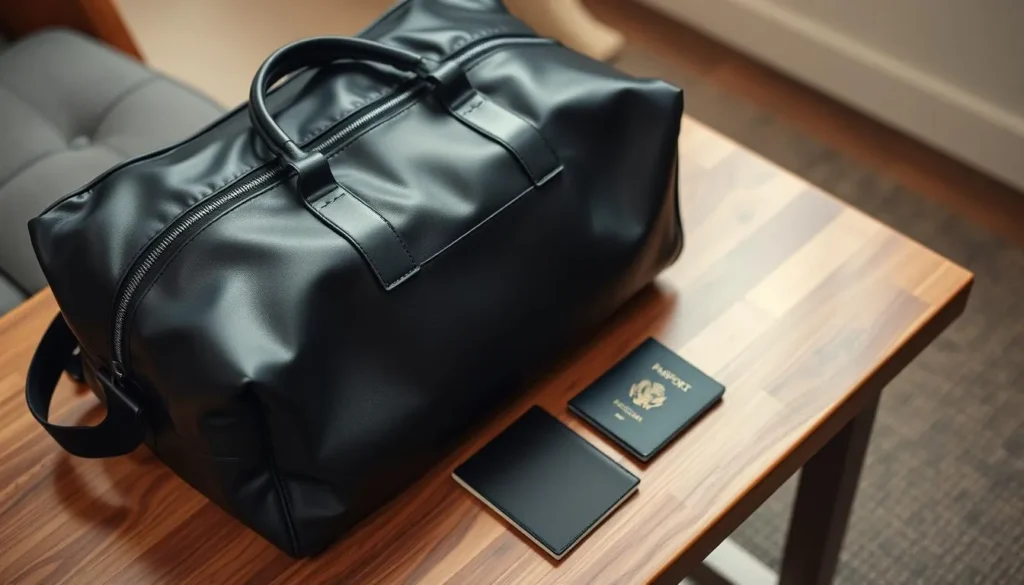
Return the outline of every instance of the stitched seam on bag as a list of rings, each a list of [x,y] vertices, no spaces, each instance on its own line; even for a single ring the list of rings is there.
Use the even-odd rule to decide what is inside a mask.
[[[189,143],[210,131],[223,125],[229,119],[242,111],[245,104],[241,104],[205,126],[193,135],[173,144],[134,158],[129,161],[125,161],[126,165],[113,171],[115,174],[138,163],[145,162],[164,155],[169,151]],[[90,194],[96,189],[94,187],[80,191],[73,191],[53,202],[44,209],[40,214],[46,214],[71,198]],[[203,98],[210,104],[220,110],[222,106],[213,101],[207,96],[195,91],[192,88],[175,83],[194,94]],[[374,27],[388,20],[393,12],[389,12],[382,16],[380,20],[370,26],[365,32],[369,31]],[[270,90],[271,93],[283,88],[291,83],[293,79],[288,79],[281,85]],[[457,49],[453,49],[444,54],[443,59],[449,58]],[[503,32],[509,28],[501,27],[490,31],[497,33]],[[248,168],[246,172],[253,170],[263,165],[259,165]],[[479,62],[470,67],[467,72],[480,64]],[[466,40],[474,40],[479,37],[475,35]],[[402,4],[396,6],[391,10],[396,11]],[[25,46],[23,43],[15,46],[15,48]],[[455,45],[460,48],[465,42]],[[106,177],[101,182],[105,182],[111,175]],[[58,129],[58,134],[64,134]],[[410,0],[404,0],[405,4]],[[340,118],[333,122],[339,122]]]
[[[468,117],[468,116],[477,110],[485,104],[485,100],[481,98],[475,105],[465,112],[464,111],[463,115]]]
[[[557,168],[544,177],[535,180],[535,174],[526,160],[516,149],[513,145],[491,132],[482,127],[480,129],[493,139],[502,145],[521,163],[532,182],[543,183],[562,169],[563,165],[559,164]],[[534,129],[555,159],[560,162],[551,145],[538,128],[514,111],[495,103],[495,105]],[[467,118],[474,111],[483,105],[488,98],[481,93],[483,99],[473,108],[462,115]],[[467,74],[474,69],[484,63],[487,59],[482,59],[464,70]],[[540,43],[533,45],[523,45],[516,48],[543,47],[552,46],[546,43]]]
[[[128,264],[130,268],[149,247],[150,247],[154,240],[160,236],[164,232],[168,226],[172,224],[183,215],[187,213],[197,204],[233,183],[239,178],[253,171],[262,166],[266,165],[266,163],[262,163],[251,167],[248,167],[217,185],[213,186],[205,193],[199,195],[197,200],[192,203],[172,220],[166,225],[157,230],[136,253]],[[343,147],[328,157],[328,160],[337,156],[343,152],[368,132],[396,119],[403,115],[412,109],[419,102],[414,102],[408,107],[382,123],[368,128],[362,133],[356,136],[348,143]],[[500,32],[504,29],[487,29],[469,37],[462,45],[458,45],[446,54],[444,58],[448,58],[453,53],[461,46],[469,42],[496,32]],[[346,116],[354,110],[354,108],[328,124],[324,126],[324,130],[340,121]],[[119,281],[116,290],[120,290],[123,282],[127,277],[131,270],[126,270]],[[399,241],[414,264],[416,263],[404,242],[399,236]],[[479,61],[472,66],[466,69],[466,72],[470,71],[485,62],[485,59]],[[213,127],[219,125],[221,121],[218,121],[205,128],[200,134]],[[70,216],[55,227],[57,229],[74,216]],[[90,189],[81,193],[84,195],[92,193],[95,189]],[[163,268],[152,281],[154,283],[163,272]],[[396,235],[398,234],[385,218],[385,221]],[[535,45],[524,45],[518,48],[527,48]],[[394,87],[391,92],[397,92],[398,87]],[[403,278],[415,270],[415,268],[404,275]],[[460,239],[470,232],[467,232],[458,238]],[[539,44],[535,46],[548,46],[545,44]],[[378,271],[378,277],[384,282]],[[446,249],[452,244],[450,244],[441,250]],[[376,214],[376,209],[371,208]],[[475,226],[470,231],[477,228]],[[132,313],[134,319],[134,309]],[[117,302],[115,297],[114,302]],[[141,303],[136,303],[136,306]],[[176,257],[177,251],[174,255]]]
[[[265,430],[267,434],[268,450],[268,468],[273,479],[284,519],[293,551],[298,555],[300,550],[298,535],[293,518],[292,505],[288,492],[281,477],[280,470],[277,464],[276,458],[273,454],[273,442],[270,435],[269,423],[266,419],[266,415],[264,412],[265,426]]]
[[[250,167],[248,167],[236,174],[215,185],[210,187],[208,191],[199,195],[197,200],[192,203],[172,220],[166,225],[171,225],[172,224],[183,215],[187,213],[197,204],[212,195],[222,190],[226,187],[234,182],[239,178],[253,171],[267,163],[263,163]],[[336,152],[326,158],[329,160],[337,156],[354,144],[363,136],[370,131],[397,119],[411,110],[418,103],[409,104],[411,105],[394,116],[375,126],[369,127],[363,132],[356,136],[348,143]],[[165,230],[167,226],[164,226],[156,231],[136,253],[128,265],[129,267],[133,265],[146,250],[148,249],[155,239],[159,237]],[[469,37],[466,42],[469,42],[493,32],[489,30]],[[126,270],[121,279],[119,279],[116,291],[120,290],[123,282],[130,272],[130,270]],[[469,72],[482,64],[487,60],[485,59],[476,62],[474,65],[466,69],[466,72]],[[478,226],[475,226],[444,248],[442,248],[442,251],[448,248],[451,244],[465,236]],[[325,128],[335,124],[347,115],[347,113],[329,123]],[[518,48],[528,48],[534,46],[540,47],[549,46],[545,44],[540,44],[536,45],[524,45]],[[72,216],[70,216],[56,226],[58,228],[63,225],[66,221],[70,220]],[[403,247],[410,256],[410,260],[412,257],[404,243],[400,240]],[[380,275],[374,266],[374,269],[381,281],[385,280]],[[163,270],[161,270],[153,281],[154,283],[163,272]],[[94,189],[90,189],[90,190],[83,192],[83,194],[93,193]],[[454,49],[448,53],[447,57],[458,49]],[[404,276],[408,276],[415,268]],[[365,250],[361,249],[366,257]],[[397,87],[392,90],[397,91]],[[411,260],[415,263],[415,259]],[[113,301],[116,302],[116,297]],[[136,307],[139,305],[136,302]],[[501,209],[504,209],[504,205]],[[371,266],[373,266],[371,261]]]
[[[290,499],[284,487],[276,461],[273,455],[273,446],[270,437],[269,423],[265,412],[261,411],[268,444],[268,467],[275,484],[275,490],[278,496],[293,551],[297,554],[300,550],[297,531],[295,530]],[[188,244],[214,224],[227,213],[250,203],[272,190],[278,185],[268,185],[265,189],[254,194],[247,199],[234,205],[228,207],[216,218],[208,222],[184,241],[164,264],[140,295],[126,323],[133,323],[136,314],[144,299],[166,271]],[[133,328],[129,327],[125,329],[126,340],[129,344]],[[258,404],[262,405],[261,401],[257,400]]]
[[[319,133],[341,121],[350,114],[367,104],[382,97],[386,94],[395,96],[399,91],[409,80],[405,80],[397,85],[379,90],[354,103],[338,117],[326,123],[319,126],[314,130],[308,131],[299,138],[299,142],[304,142],[308,139],[316,138]],[[494,27],[481,30],[457,42],[438,59],[443,60],[450,58],[453,54],[466,45],[481,38],[506,32],[509,27]],[[478,62],[471,67],[466,69],[467,72],[482,63]]]
[[[156,230],[136,252],[128,266],[134,264],[145,250],[172,224],[198,204],[228,187],[240,178],[268,164],[267,162],[260,162],[252,166],[247,166],[240,171],[208,187],[206,191],[199,191],[196,199],[188,203],[185,209],[164,225]],[[367,102],[380,97],[388,90],[382,90],[342,113],[317,129],[304,135],[310,139],[319,138],[319,133],[336,124]],[[44,210],[44,214],[65,201],[73,197],[91,195],[96,189],[91,188],[76,195],[72,194],[63,198],[52,207]],[[221,123],[223,119],[211,124],[194,136],[198,136]],[[59,229],[66,222],[73,218],[73,214],[56,224],[55,229]],[[127,275],[128,270],[118,282],[117,290],[120,290],[121,284]],[[391,89],[397,91],[397,87]],[[302,143],[306,139],[300,139]],[[147,159],[143,158],[139,162]]]
[[[407,277],[418,269],[417,268],[425,265],[465,238],[509,207],[531,191],[537,188],[537,185],[530,184],[524,191],[517,195],[488,216],[456,238],[415,267],[394,282],[396,282]],[[328,161],[340,155],[367,133],[384,125],[395,121],[412,110],[416,105],[420,105],[420,102],[413,102],[409,106],[397,113],[392,117],[366,129],[341,148],[332,154],[326,157]],[[353,239],[349,241],[353,243],[362,252],[367,261],[379,279],[383,282],[385,281],[369,258],[364,249]],[[543,178],[538,182],[543,183],[563,169],[565,166],[560,164],[557,168]],[[523,45],[516,48],[547,47],[552,45],[542,43],[534,45]],[[479,61],[472,66],[466,69],[466,72],[470,71],[484,63],[486,59]],[[343,193],[335,197],[329,202],[318,208],[322,209],[345,194]],[[535,126],[513,112],[509,112],[518,117],[522,120],[536,129]],[[538,129],[538,133],[550,149],[550,145]],[[376,213],[375,209],[368,205],[366,206]],[[405,245],[399,236],[399,240],[405,248]],[[411,258],[415,264],[415,260],[410,255],[410,260]],[[526,171],[530,172],[528,166]],[[405,252],[409,253],[407,247]]]
[[[541,139],[553,156],[554,154],[557,161],[557,155],[554,149],[542,132],[533,124],[511,109],[502,108],[511,115],[521,120],[525,124],[526,124],[535,130],[537,135],[539,135]]]
[[[345,232],[348,238],[343,238],[353,244],[359,251],[380,282],[386,282],[386,280],[381,273],[363,246],[356,239],[346,232]],[[328,219],[334,225],[341,229],[336,223]]]
[[[412,274],[416,272],[419,268],[419,266],[415,266],[408,271],[394,280],[393,282],[389,283],[389,286],[393,286],[399,282],[400,282]]]
[[[339,189],[340,193],[325,203],[319,206],[318,209],[322,210],[342,197],[348,194],[344,189]]]
[[[416,264],[416,262],[403,239],[389,221],[375,209],[371,206],[356,193],[352,191],[352,196],[358,201],[373,212],[376,215],[385,223],[398,241],[402,247],[410,261],[414,264]]]
[[[536,185],[531,184],[526,189],[503,205],[478,223],[467,230],[448,244],[433,254],[421,263],[421,266],[426,265],[469,236],[484,225],[502,213],[507,209],[522,199],[532,191],[537,189]]]
[[[344,187],[339,187],[342,192],[338,195],[331,199],[331,201],[319,208],[321,210],[331,203],[346,195],[350,195],[375,214],[388,226],[403,249],[413,266],[409,271],[392,281],[385,279],[377,267],[364,247],[350,234],[346,231],[337,223],[321,214],[323,218],[346,233],[349,237],[345,239],[354,245],[360,252],[380,281],[389,286],[407,277],[418,269],[419,266],[401,237],[390,222],[365,201],[353,192]]]
[[[380,282],[385,283],[385,286],[392,286],[396,283],[399,282],[415,272],[419,267],[413,259],[413,267],[408,271],[394,280],[389,282],[381,273],[365,249],[356,239],[346,232],[345,233],[348,237],[343,239],[355,246],[377,277]],[[339,225],[322,215],[321,216],[327,221],[336,226],[344,232],[344,230]],[[405,251],[408,255],[408,250]]]
[[[268,446],[268,470],[274,482],[276,494],[278,498],[292,550],[297,555],[300,550],[298,535],[294,523],[291,501],[280,475],[280,471],[273,455],[273,447],[268,420],[265,413],[261,408],[260,412]],[[209,222],[184,241],[164,264],[142,293],[134,307],[127,323],[132,323],[141,304],[152,288],[188,244],[216,222],[221,217],[226,213],[250,203],[273,189],[277,185],[272,185],[254,194],[246,200],[229,207],[217,218]],[[130,327],[125,330],[129,344],[132,331]],[[262,402],[257,399],[258,404],[262,406]]]
[[[238,173],[213,186],[205,193],[200,194],[197,200],[192,203],[166,225],[158,229],[135,254],[129,266],[135,262],[139,257],[166,228],[197,204],[228,186],[241,177],[268,163],[261,163],[250,167],[247,167]],[[377,97],[366,99],[356,107],[350,109],[321,127],[320,132],[336,124],[357,109],[366,103],[383,95],[386,90],[378,93]],[[468,38],[461,45],[457,45],[444,56],[445,60],[460,47],[466,43],[496,32],[501,32],[505,29],[489,29]],[[372,127],[355,137],[341,149],[327,158],[332,158],[346,149],[367,132],[380,126],[382,124]],[[195,135],[198,136],[221,123],[219,119]],[[478,62],[466,69],[466,73],[481,65],[486,59]],[[415,104],[412,105],[387,121],[393,120],[405,113]],[[95,188],[77,194],[86,196],[93,193]],[[70,216],[57,225],[57,229],[74,216]],[[311,139],[319,138],[316,132],[310,132]],[[124,278],[126,274],[118,282],[118,291]],[[397,92],[398,86],[391,88],[393,94]],[[533,45],[524,45],[518,48],[527,48]],[[548,46],[543,43],[535,46]],[[69,197],[60,202],[66,201]]]
[[[197,193],[194,200],[189,203],[181,212],[164,225],[158,228],[134,254],[131,261],[127,264],[129,268],[135,264],[146,250],[173,224],[184,215],[190,212],[192,208],[214,195],[219,193],[242,177],[269,163],[261,162],[255,165],[246,167],[237,173],[209,186],[204,190]],[[357,108],[353,108],[344,112],[339,116],[320,128],[321,131],[334,125],[353,112]],[[123,282],[132,271],[127,269],[118,282],[116,290],[121,290]],[[74,216],[69,216],[55,227],[59,228]],[[91,189],[82,193],[89,194],[95,190]],[[267,168],[268,172],[273,172],[273,169]],[[113,298],[115,303],[117,299]]]
[[[535,174],[526,160],[518,151],[515,146],[493,132],[482,126],[477,126],[477,130],[485,134],[493,140],[497,142],[523,166],[531,182],[535,183],[542,181],[535,178]],[[467,122],[472,123],[469,119],[469,114],[484,104],[487,98],[482,98],[476,107],[463,114]],[[500,105],[494,104],[498,107],[504,110]],[[535,129],[532,125],[527,123],[530,127]],[[519,119],[526,123],[525,120]]]
[[[388,282],[381,273],[363,246],[352,236],[346,232],[345,233],[350,237],[344,238],[355,246],[369,265],[381,283]],[[337,225],[333,220],[332,224]],[[339,225],[338,229],[342,229]]]
[[[298,556],[300,549],[299,541],[294,521],[291,501],[281,476],[274,452],[273,440],[268,417],[265,409],[266,405],[256,396],[256,400],[262,420],[267,452],[266,458],[269,471],[274,483],[276,494],[278,498],[292,550]]]
[[[391,223],[372,206],[346,187],[342,187],[343,191],[326,203],[316,208],[322,210],[346,195],[345,191],[349,191],[356,200],[367,207],[383,220],[391,230],[398,242],[414,264],[418,263],[409,248]],[[378,124],[370,127],[355,136],[336,152],[327,157],[328,162],[344,152],[360,138],[371,131],[390,123],[411,112],[420,102],[412,102],[407,108]],[[486,217],[463,234],[419,264],[421,265],[425,263],[467,236],[476,230],[475,229],[534,189],[534,185],[530,185],[526,190],[501,207],[493,214]],[[461,44],[457,43],[451,51],[447,52],[444,58],[446,58],[466,44],[477,39],[503,31],[505,29],[487,29],[465,39]],[[370,257],[365,248],[361,246],[352,238],[350,242],[362,253],[381,282],[386,282]],[[520,156],[516,156],[532,179],[534,173]],[[462,116],[467,116],[483,106],[484,101],[482,100]],[[398,278],[396,282],[408,277],[415,272],[419,266],[415,266],[405,274]],[[471,67],[466,69],[467,73],[482,65],[486,59],[480,59]],[[560,166],[540,180],[542,183],[564,167]],[[510,112],[525,124],[533,128],[538,129],[516,113]],[[512,145],[496,136],[492,136],[514,152]],[[551,46],[545,43],[534,45],[523,45],[517,48],[527,48],[531,46],[543,47]],[[550,142],[538,131],[548,148],[553,153]],[[341,228],[338,224],[325,216],[327,220]],[[393,92],[397,91],[397,86]]]
[[[372,206],[356,194],[354,190],[340,185],[342,192],[317,209],[322,210],[348,193],[375,214],[386,224],[402,247],[413,266],[410,270],[395,280],[390,282],[383,277],[366,251],[351,235],[349,241],[358,248],[381,282],[386,283],[390,286],[409,276],[420,267],[404,240],[391,223]],[[327,158],[328,161],[338,156],[365,134],[371,130],[393,122],[413,109],[417,103],[413,103],[390,118],[365,130],[351,141]],[[324,216],[328,221],[342,229],[340,225]]]
[[[358,241],[344,230],[336,223],[328,218],[318,211],[317,213],[326,221],[329,222],[343,232],[347,237],[342,237],[347,241],[356,247],[371,269],[381,282],[386,282],[386,280],[381,274],[367,252]]]
[[[136,252],[127,266],[130,268],[163,232],[183,215],[187,213],[196,205],[210,196],[215,194],[234,182],[239,178],[261,167],[266,165],[266,163],[261,163],[256,165],[245,168],[238,173],[225,180],[219,184],[212,186],[204,193],[202,193],[180,213],[164,226],[156,230]],[[443,59],[447,59],[460,48],[470,42],[489,35],[503,32],[505,28],[497,28],[485,29],[468,37],[462,42],[455,45],[444,55]],[[218,127],[225,122],[227,116],[211,123],[198,132],[192,137],[173,146],[175,148],[187,143],[195,138],[204,134],[214,128]],[[91,194],[95,191],[95,186],[93,188],[83,191],[77,195],[70,194],[62,198],[53,205],[44,210],[45,213],[74,197],[81,196],[87,196]],[[336,124],[358,108],[352,108],[321,127],[321,131],[326,129]],[[338,155],[373,128],[368,128],[366,131],[354,137],[351,141],[329,158]],[[128,276],[131,271],[130,269],[124,272],[118,282],[115,290],[121,290],[124,281]],[[70,215],[55,226],[54,230],[58,230],[74,216]],[[482,59],[465,70],[468,72],[482,64],[487,59]],[[410,110],[412,106],[409,107],[387,121],[396,119],[402,114]],[[392,94],[396,94],[401,86],[401,84],[390,89]],[[411,257],[408,249],[404,242],[399,238],[401,243],[407,254]],[[372,99],[366,98],[357,106],[360,107]],[[141,162],[150,158],[148,157],[142,157],[138,160]],[[406,277],[416,269],[414,268],[407,273],[402,278]],[[387,90],[383,90],[377,93],[382,94]],[[307,133],[307,135],[314,135],[317,133]],[[389,227],[394,231],[394,229],[389,223]],[[524,45],[522,49],[530,45]],[[116,303],[116,297],[112,300]],[[381,126],[379,125],[372,127],[375,128]],[[542,44],[536,46],[547,46]],[[162,151],[156,151],[162,153]]]
[[[180,252],[197,236],[204,231],[223,216],[223,214],[250,202],[278,185],[276,184],[269,184],[264,189],[254,194],[248,199],[236,205],[230,206],[215,220],[209,222],[185,240],[163,264],[161,268],[156,274],[137,301],[129,319],[126,319],[126,323],[130,323],[134,320],[134,316],[143,299],[152,287],[160,278]],[[402,115],[410,111],[415,103],[408,107],[377,126],[372,127],[360,134],[349,143],[328,158],[329,159],[339,155],[367,132],[372,129],[397,119]],[[136,254],[129,266],[135,263],[143,252],[148,249],[154,239],[156,239],[165,229],[166,227],[159,230],[150,239]],[[231,183],[239,177],[255,169],[254,167],[228,180],[220,187],[213,188],[215,192]],[[379,279],[384,283],[385,280],[376,269],[371,262],[371,266],[377,274]],[[132,271],[128,270],[122,277],[118,284],[119,291],[121,283],[128,275]],[[182,215],[190,210],[191,206],[176,217],[174,222]],[[130,341],[131,327],[125,333]],[[368,258],[364,249],[358,248],[363,252],[364,256]],[[204,195],[200,200],[206,199]],[[136,291],[136,297],[140,293]],[[412,261],[415,265],[415,260]],[[405,276],[408,276],[408,272]],[[116,302],[116,298],[113,300]]]

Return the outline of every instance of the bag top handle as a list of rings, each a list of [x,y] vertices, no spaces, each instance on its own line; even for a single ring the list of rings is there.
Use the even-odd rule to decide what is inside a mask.
[[[257,72],[251,85],[249,99],[249,111],[252,124],[274,153],[283,158],[284,162],[293,166],[309,156],[274,121],[266,105],[265,96],[268,89],[286,75],[304,67],[321,67],[339,60],[352,60],[372,62],[391,66],[402,71],[419,73],[425,60],[420,56],[405,50],[364,39],[338,36],[323,36],[296,41],[277,50],[266,59]]]

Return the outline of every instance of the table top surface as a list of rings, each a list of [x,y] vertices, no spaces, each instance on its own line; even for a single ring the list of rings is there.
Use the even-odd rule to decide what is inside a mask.
[[[972,279],[969,272],[751,153],[691,119],[685,117],[681,141],[681,200],[688,243],[681,259],[620,312],[598,336],[386,508],[317,559],[296,561],[285,556],[188,487],[144,449],[115,460],[83,460],[64,454],[27,413],[23,396],[25,372],[34,347],[57,307],[45,291],[0,320],[0,583],[359,583],[639,583],[662,577],[709,552],[703,541],[715,539],[737,509],[767,497],[762,487],[779,484],[855,412],[876,381],[896,371],[962,310]],[[450,471],[531,405],[538,403],[641,478],[640,491],[561,562],[553,562],[450,479]],[[648,336],[654,336],[727,386],[724,401],[649,464],[640,465],[565,410],[567,401]],[[64,425],[103,416],[94,399],[69,383],[56,396],[50,418]]]

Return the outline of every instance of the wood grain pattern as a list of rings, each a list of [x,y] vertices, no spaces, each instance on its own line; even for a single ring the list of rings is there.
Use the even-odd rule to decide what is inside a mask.
[[[81,460],[65,455],[32,420],[23,405],[23,379],[31,351],[56,307],[48,294],[42,292],[0,322],[0,583],[340,583],[353,584],[612,583],[677,582],[775,489],[877,397],[883,386],[962,310],[972,278],[968,272],[739,147],[688,118],[682,133],[681,196],[688,239],[683,258],[621,311],[595,339],[386,508],[317,559],[294,561],[272,548],[177,479],[145,450],[115,460]],[[554,564],[450,479],[450,471],[533,403],[540,404],[643,479],[638,493],[564,560]],[[724,402],[647,466],[637,464],[566,411],[566,401],[649,335],[656,336],[727,385]],[[54,416],[64,422],[99,416],[90,398],[65,392],[55,401]]]
[[[135,58],[141,60],[141,56],[133,39],[124,24],[117,9],[112,0],[0,0],[0,31],[11,37],[18,37],[46,27],[60,26],[75,29],[101,40]]]

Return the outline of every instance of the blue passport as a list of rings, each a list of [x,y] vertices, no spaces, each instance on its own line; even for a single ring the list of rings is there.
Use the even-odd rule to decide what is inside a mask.
[[[569,409],[587,421],[641,461],[649,461],[676,436],[687,428],[723,397],[725,387],[702,372],[653,338],[649,338],[638,347],[570,401]]]

